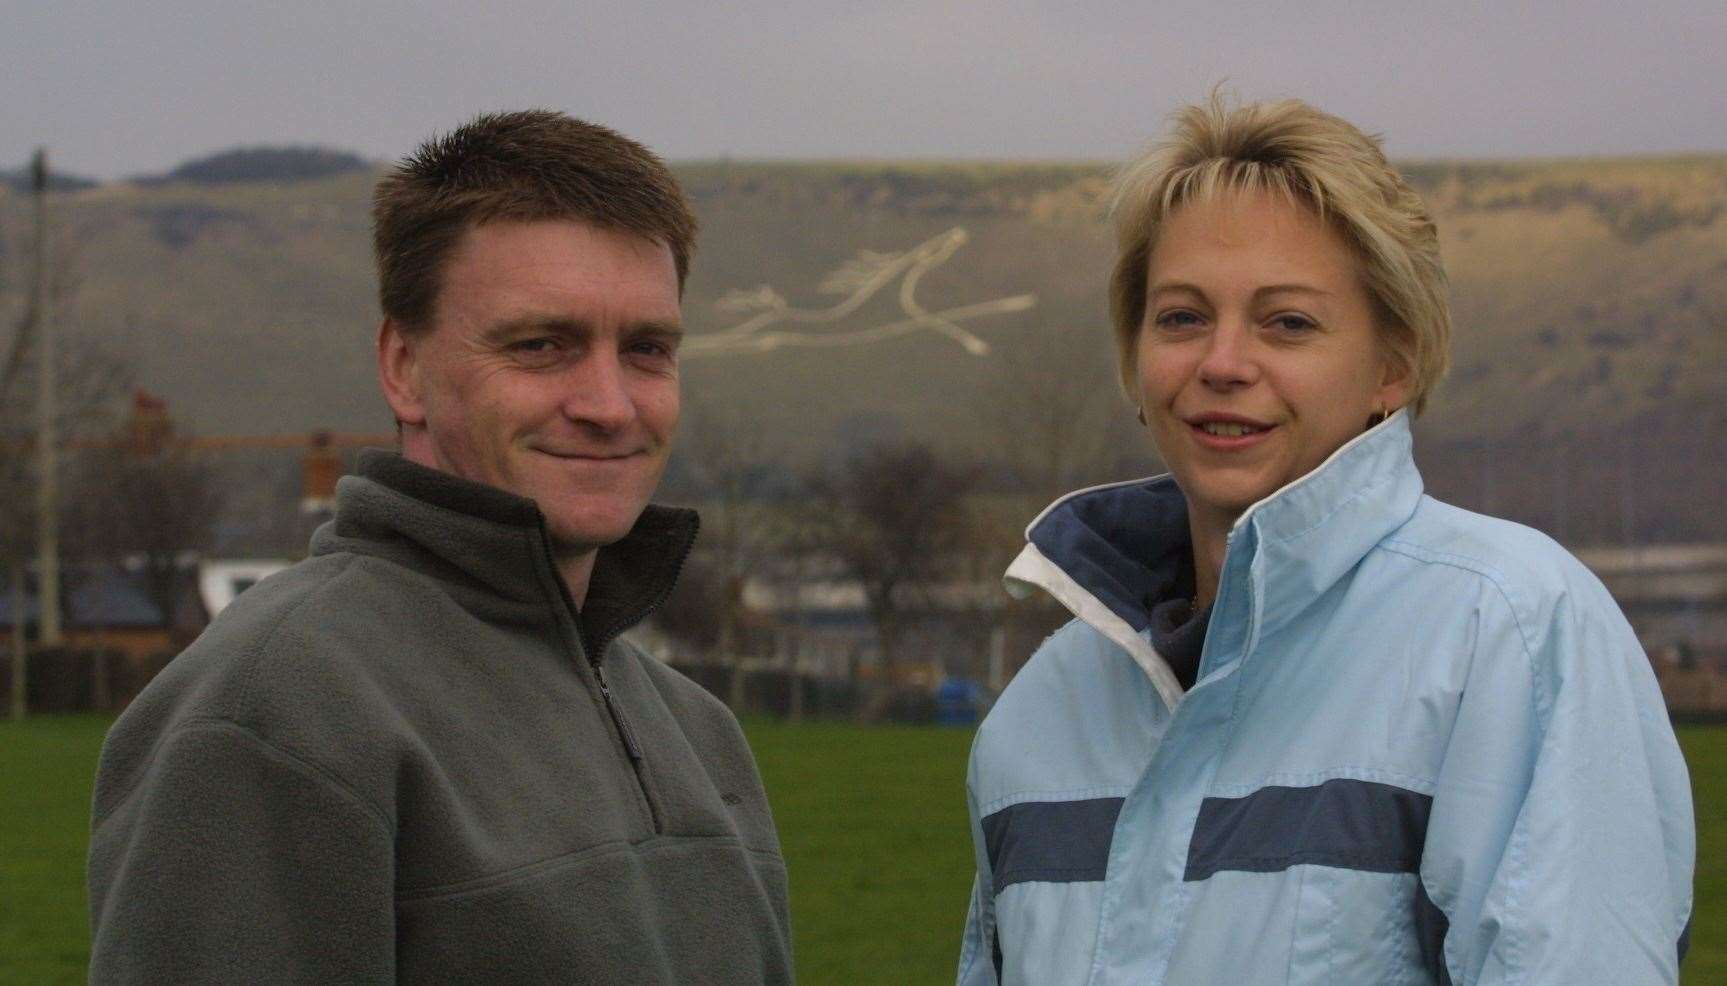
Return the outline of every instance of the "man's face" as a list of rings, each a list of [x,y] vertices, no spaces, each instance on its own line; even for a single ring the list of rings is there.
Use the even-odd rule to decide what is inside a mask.
[[[389,322],[381,340],[385,391],[404,428],[403,452],[414,461],[535,500],[561,554],[581,554],[622,538],[638,518],[662,476],[680,409],[677,349],[681,335],[678,281],[672,254],[663,243],[574,221],[493,222],[469,229],[445,265],[432,323],[423,334],[392,344]],[[392,370],[391,345],[400,353]]]

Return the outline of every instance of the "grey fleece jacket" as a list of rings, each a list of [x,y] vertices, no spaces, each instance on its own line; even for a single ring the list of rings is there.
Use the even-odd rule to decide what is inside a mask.
[[[94,983],[790,983],[786,874],[768,804],[745,740],[728,710],[699,687],[615,636],[664,600],[696,534],[694,513],[650,507],[626,539],[599,552],[588,602],[578,615],[555,570],[541,516],[531,501],[412,464],[390,453],[370,452],[338,488],[336,517],[314,536],[312,558],[248,590],[134,702],[108,735],[97,776],[89,865]]]

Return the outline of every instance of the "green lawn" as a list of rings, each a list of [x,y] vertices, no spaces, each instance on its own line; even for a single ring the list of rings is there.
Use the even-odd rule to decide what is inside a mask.
[[[953,982],[974,869],[964,799],[964,776],[971,731],[928,727],[864,727],[835,723],[792,726],[752,721],[748,729],[775,814],[790,872],[795,957],[800,981],[813,984],[846,983],[915,984]]]
[[[0,984],[82,984],[88,953],[88,926],[83,879],[91,784],[106,717],[37,717],[22,724],[0,720],[0,884]]]
[[[758,720],[747,725],[772,799],[791,873],[793,917],[799,978],[805,983],[950,983],[972,874],[961,788],[969,733],[931,728],[863,727],[833,723],[792,726]],[[106,719],[90,717],[41,717],[22,725],[0,721],[0,891],[0,984],[81,983],[87,954],[87,928],[82,879],[89,782]],[[1685,967],[1687,984],[1727,982],[1727,942],[1718,930],[1727,924],[1727,728],[1689,727],[1680,730],[1695,788],[1699,830],[1697,900],[1692,950]]]
[[[1682,968],[1686,984],[1727,984],[1727,727],[1681,727],[1679,735],[1691,775],[1698,833],[1697,858],[1691,949]]]

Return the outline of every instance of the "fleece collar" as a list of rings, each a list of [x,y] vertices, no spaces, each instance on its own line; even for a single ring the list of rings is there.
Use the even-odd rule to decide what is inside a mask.
[[[599,655],[610,640],[648,615],[668,597],[700,526],[695,511],[649,505],[626,537],[599,550],[585,605],[577,615],[556,569],[543,517],[533,500],[408,461],[396,453],[369,448],[361,453],[356,474],[343,477],[337,484],[335,518],[313,534],[312,555],[348,552],[385,558],[440,581],[461,604],[492,622],[533,623],[555,619],[560,606],[577,618],[590,653]]]
[[[1323,464],[1245,510],[1232,529],[1211,626],[1224,629],[1252,626],[1261,634],[1293,618],[1352,569],[1369,550],[1413,515],[1423,487],[1414,463],[1407,411],[1401,411],[1341,447]],[[1077,491],[1060,499],[1040,514],[1026,530],[1027,544],[1004,575],[1009,590],[1023,596],[1035,587],[1049,593],[1069,610],[1128,651],[1173,708],[1184,691],[1144,633],[1152,619],[1147,601],[1161,598],[1185,561],[1189,539],[1185,498],[1168,474]]]

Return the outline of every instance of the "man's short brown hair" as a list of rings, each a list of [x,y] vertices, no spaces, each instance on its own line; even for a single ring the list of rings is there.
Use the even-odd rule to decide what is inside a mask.
[[[662,160],[640,144],[612,130],[546,109],[482,115],[444,136],[430,139],[377,182],[373,202],[374,247],[382,312],[408,332],[424,331],[432,321],[443,265],[463,234],[473,226],[496,221],[572,220],[635,234],[667,245],[674,259],[681,293],[697,224],[679,185]]]

